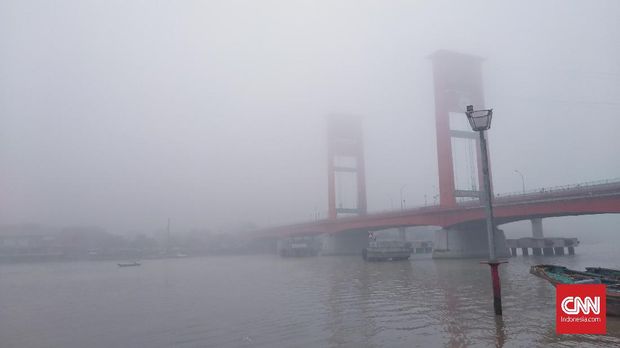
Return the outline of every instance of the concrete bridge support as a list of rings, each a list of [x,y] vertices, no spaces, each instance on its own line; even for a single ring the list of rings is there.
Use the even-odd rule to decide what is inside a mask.
[[[333,234],[325,234],[321,236],[322,245],[321,254],[324,255],[361,255],[362,249],[368,247],[368,232],[364,230],[356,230],[354,231],[350,231]]]
[[[536,219],[531,219],[532,231],[532,236],[535,238],[544,238],[543,231],[542,218],[534,218]]]
[[[399,241],[401,241],[405,242],[406,240],[406,228],[404,227],[400,227],[398,230],[398,237]]]
[[[534,218],[536,219],[531,219],[532,233],[532,237],[541,239],[544,238],[543,231],[542,218]],[[537,256],[541,256],[543,254],[541,248],[533,248],[532,251],[533,251],[533,255]]]
[[[484,225],[478,225],[464,228],[462,227],[458,229],[454,228],[443,229],[435,232],[435,237],[433,253],[433,258],[473,258],[488,259],[489,255],[487,231]],[[506,243],[506,239],[503,231],[497,228],[495,232],[496,250],[496,254],[498,258],[506,258],[510,257],[510,253]]]

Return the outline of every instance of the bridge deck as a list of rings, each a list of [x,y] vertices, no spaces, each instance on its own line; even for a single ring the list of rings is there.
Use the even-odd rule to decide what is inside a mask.
[[[613,180],[543,189],[521,193],[496,195],[493,203],[496,220],[498,225],[510,222],[540,217],[579,215],[611,213],[620,213],[620,180]],[[481,223],[484,218],[484,209],[478,200],[460,203],[455,207],[430,206],[420,207],[405,210],[373,213],[365,215],[315,221],[258,230],[255,235],[262,237],[270,237],[294,235],[307,235],[327,233],[334,233],[359,229],[375,230],[407,226],[418,226],[431,225],[445,227],[456,226],[462,224]]]

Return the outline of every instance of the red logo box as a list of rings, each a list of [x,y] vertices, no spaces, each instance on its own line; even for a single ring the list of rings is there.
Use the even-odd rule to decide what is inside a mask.
[[[606,286],[603,284],[560,284],[556,286],[556,334],[606,334]]]

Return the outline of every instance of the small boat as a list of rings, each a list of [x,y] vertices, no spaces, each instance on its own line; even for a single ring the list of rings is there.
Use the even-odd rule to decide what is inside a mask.
[[[308,236],[302,237],[294,237],[283,239],[277,240],[277,250],[279,255],[283,257],[295,257],[316,256],[321,248],[321,246],[317,238]]]
[[[141,264],[139,262],[135,261],[134,262],[128,263],[118,263],[118,266],[121,267],[129,267],[140,266]]]
[[[368,247],[362,250],[362,256],[365,261],[391,261],[408,260],[413,250],[411,242],[393,241],[373,241],[368,242]]]
[[[554,287],[558,284],[605,284],[607,289],[606,294],[606,312],[608,316],[620,316],[620,279],[616,277],[620,271],[616,270],[592,267],[588,267],[586,272],[572,270],[562,266],[542,264],[531,266],[530,273],[536,276],[546,280],[551,283]]]
[[[611,279],[615,279],[619,281],[620,283],[620,270],[606,268],[596,267],[586,267],[586,272],[600,275],[603,277]]]

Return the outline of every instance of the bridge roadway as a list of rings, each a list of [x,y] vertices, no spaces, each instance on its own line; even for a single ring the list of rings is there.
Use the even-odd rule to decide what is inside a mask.
[[[566,186],[549,188],[520,193],[496,195],[493,202],[495,220],[497,225],[523,220],[538,218],[613,213],[620,213],[620,179],[616,179]],[[364,230],[368,231],[410,226],[439,226],[443,228],[460,228],[483,223],[485,217],[484,207],[477,201],[463,202],[454,207],[429,206],[397,211],[372,213],[360,216],[346,217],[267,228],[254,231],[254,237],[267,238],[326,234],[335,234],[349,231]]]

